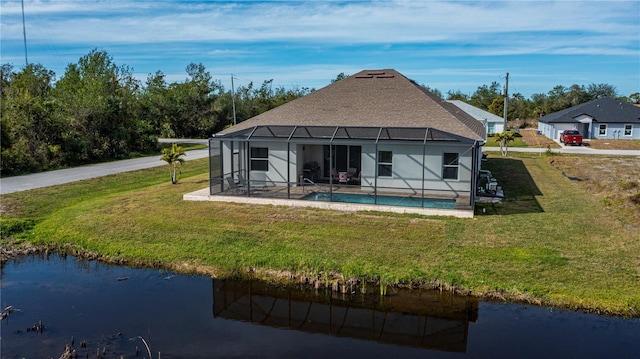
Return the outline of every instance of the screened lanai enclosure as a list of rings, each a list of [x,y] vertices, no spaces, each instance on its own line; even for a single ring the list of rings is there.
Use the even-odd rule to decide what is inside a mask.
[[[479,141],[430,128],[406,127],[293,126],[279,125],[260,125],[211,137],[210,143],[219,142],[219,146],[210,146],[212,159],[218,156],[219,162],[211,160],[209,194],[213,196],[282,199],[287,200],[403,207],[473,210],[480,152]]]

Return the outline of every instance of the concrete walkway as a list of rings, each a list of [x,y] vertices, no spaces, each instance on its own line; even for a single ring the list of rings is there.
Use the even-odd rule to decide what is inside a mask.
[[[166,165],[166,162],[162,161],[160,155],[154,156],[109,162],[51,171],[4,178],[0,179],[0,194],[5,194],[68,183],[76,181],[110,175],[118,173],[138,170]],[[184,158],[186,161],[208,157],[209,153],[208,149],[188,151]],[[158,142],[171,142],[208,143],[208,140],[168,140],[162,139]]]

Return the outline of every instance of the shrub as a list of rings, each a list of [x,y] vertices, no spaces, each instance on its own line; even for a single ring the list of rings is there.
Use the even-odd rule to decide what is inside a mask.
[[[20,233],[33,229],[36,220],[32,219],[8,218],[0,219],[0,238],[4,238]]]

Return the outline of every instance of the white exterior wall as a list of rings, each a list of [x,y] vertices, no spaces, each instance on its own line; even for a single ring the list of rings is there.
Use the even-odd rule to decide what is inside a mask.
[[[578,129],[577,124],[562,123],[558,124],[549,124],[538,122],[538,131],[545,136],[551,139],[559,139],[561,133],[565,130],[571,130]]]
[[[291,144],[291,149],[289,153],[290,167],[290,172],[287,172],[288,157],[287,156],[287,143],[269,142],[262,142],[257,141],[249,143],[249,148],[245,150],[245,143],[241,142],[235,143],[235,147],[239,154],[233,159],[233,167],[244,176],[249,165],[247,158],[250,152],[250,147],[264,147],[268,148],[268,156],[269,164],[268,171],[250,171],[248,180],[255,182],[253,185],[287,185],[284,183],[275,183],[289,181],[293,182],[297,181],[296,164],[301,159],[297,156],[302,156],[301,152],[297,151],[296,144]],[[223,163],[222,168],[224,177],[230,176],[232,169],[232,155],[230,142],[223,142],[221,145],[222,149]],[[287,173],[291,175],[287,180]],[[236,174],[233,178],[239,178]]]
[[[418,193],[423,189],[422,181],[424,176],[424,186],[426,191],[435,193],[441,191],[469,192],[471,188],[473,153],[471,145],[461,146],[442,146],[428,145],[424,159],[425,166],[422,168],[423,158],[423,146],[417,146],[384,144],[378,146],[378,151],[392,151],[393,155],[392,164],[392,177],[378,177],[377,184],[379,190],[390,191],[413,191]],[[376,183],[375,174],[376,168],[375,145],[362,146],[362,158],[361,183],[362,187],[373,189]],[[443,164],[443,157],[444,153],[459,153],[458,179],[442,180]]]
[[[233,160],[233,170],[232,167],[232,159],[231,144],[228,140],[221,143],[223,163],[222,171],[225,177],[229,176],[234,171],[239,171],[242,169],[246,168],[246,154],[242,143],[234,143],[234,150],[238,152],[238,154]]]
[[[307,162],[313,161],[318,162],[319,165],[322,166],[323,150],[323,145],[303,144],[299,144],[297,148],[303,148],[302,152],[303,152],[302,162],[299,163],[302,165]]]
[[[593,133],[592,138],[597,139],[640,139],[640,124],[632,124],[632,136],[624,136],[624,129],[627,124],[621,123],[607,123],[607,129],[605,135],[600,135],[599,132],[600,123],[594,122],[593,125]]]
[[[220,146],[221,148],[223,162],[222,160],[222,175],[226,177],[232,171],[231,168],[231,147],[229,142],[221,142]]]
[[[540,122],[538,122],[538,128],[537,130],[543,135],[549,138],[553,139],[553,126],[549,124]]]
[[[640,139],[640,124],[631,124],[632,126],[632,135],[630,136],[624,136],[624,131],[623,133],[623,137],[621,138],[628,139]]]
[[[492,134],[495,134],[500,133],[505,131],[504,124],[504,122],[492,122],[493,126],[493,130]],[[487,127],[487,134],[488,132],[488,125]]]
[[[285,183],[275,183],[279,182],[296,181],[296,172],[295,165],[297,156],[296,155],[296,147],[292,143],[288,158],[287,147],[287,143],[271,142],[263,142],[255,141],[250,143],[250,147],[264,147],[268,148],[268,154],[269,166],[268,171],[250,171],[249,180],[266,181],[268,185],[285,185]],[[291,172],[286,171],[290,160],[292,165]],[[291,179],[287,177],[287,173],[291,173]]]
[[[553,139],[560,139],[561,134],[566,130],[577,130],[577,126],[574,124],[556,124],[554,127],[555,131]]]

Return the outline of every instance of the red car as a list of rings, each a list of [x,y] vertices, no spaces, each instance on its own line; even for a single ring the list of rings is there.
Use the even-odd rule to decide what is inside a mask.
[[[560,138],[560,142],[565,144],[566,145],[582,145],[582,141],[583,139],[579,131],[575,130],[564,130],[561,135]]]

